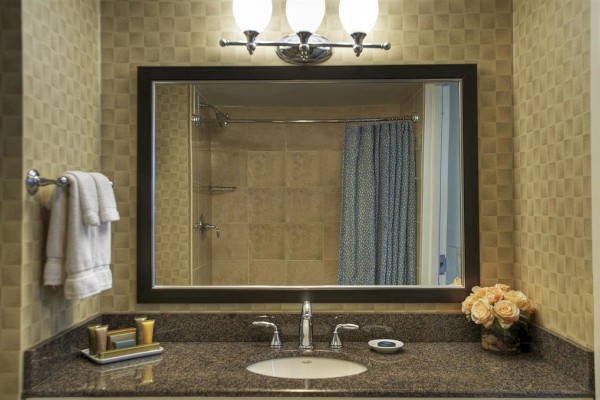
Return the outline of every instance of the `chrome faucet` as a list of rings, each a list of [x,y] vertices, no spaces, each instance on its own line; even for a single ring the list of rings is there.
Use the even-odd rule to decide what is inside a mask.
[[[299,344],[298,348],[302,350],[310,350],[314,349],[313,342],[312,311],[310,302],[305,300],[302,307],[301,318],[299,328]]]

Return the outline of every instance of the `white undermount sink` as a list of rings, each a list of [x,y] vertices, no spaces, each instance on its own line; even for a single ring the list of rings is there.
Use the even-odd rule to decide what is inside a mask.
[[[247,367],[248,371],[259,374],[273,377],[303,379],[321,379],[342,377],[359,374],[367,370],[366,366],[350,361],[328,358],[308,357],[289,357],[285,358],[278,358],[257,362]]]

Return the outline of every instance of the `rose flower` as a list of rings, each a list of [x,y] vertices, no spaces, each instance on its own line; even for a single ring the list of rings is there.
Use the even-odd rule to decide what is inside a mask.
[[[496,303],[493,307],[493,314],[498,320],[503,329],[507,329],[511,327],[515,322],[519,320],[520,311],[516,304],[510,301],[505,300],[501,300]]]
[[[479,299],[473,303],[471,310],[471,319],[477,324],[483,325],[485,328],[489,328],[493,324],[494,316],[493,309],[490,303],[485,299]]]

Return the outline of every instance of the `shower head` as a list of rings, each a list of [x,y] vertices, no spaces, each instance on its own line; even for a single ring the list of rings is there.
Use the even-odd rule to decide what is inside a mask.
[[[220,110],[213,105],[204,103],[200,103],[198,106],[200,108],[206,107],[213,111],[219,127],[226,127],[228,123],[227,121],[230,119],[230,115]],[[199,126],[203,121],[201,117],[199,112],[192,115],[192,122],[195,126]]]
[[[213,107],[212,109],[214,113],[220,127],[224,127],[228,124],[227,120],[229,120],[230,116],[226,113]]]

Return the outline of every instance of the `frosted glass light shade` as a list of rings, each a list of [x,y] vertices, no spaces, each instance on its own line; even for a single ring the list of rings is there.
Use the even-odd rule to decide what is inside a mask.
[[[233,15],[238,26],[243,32],[250,31],[262,32],[268,24],[272,15],[272,0],[233,0]]]
[[[325,0],[287,0],[286,5],[286,14],[288,22],[294,32],[309,32],[314,33],[321,23],[325,14]]]
[[[373,28],[378,18],[378,0],[340,0],[339,7],[339,14],[340,20],[345,31],[350,34],[357,33],[357,32],[364,33],[370,32]]]

